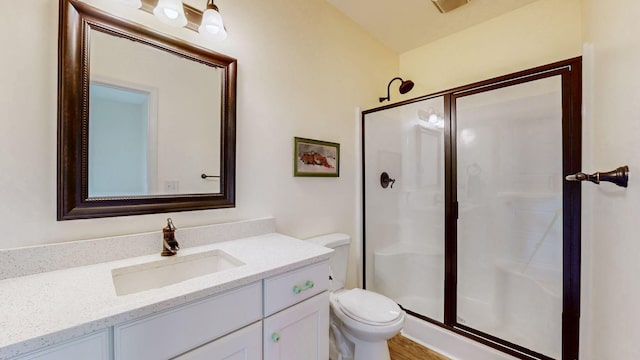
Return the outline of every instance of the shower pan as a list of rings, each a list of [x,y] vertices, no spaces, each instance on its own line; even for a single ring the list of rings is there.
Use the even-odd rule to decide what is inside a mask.
[[[579,310],[580,219],[580,182],[565,181],[565,176],[579,172],[581,162],[580,87],[580,62],[578,58],[363,112],[364,287],[391,297],[411,315],[523,359],[577,359]]]

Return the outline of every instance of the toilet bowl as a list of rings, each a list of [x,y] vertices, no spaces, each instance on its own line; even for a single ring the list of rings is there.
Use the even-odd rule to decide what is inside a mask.
[[[392,300],[380,294],[370,291],[357,288],[349,290],[344,290],[344,282],[346,275],[350,237],[344,234],[331,234],[307,240],[313,243],[331,248],[335,251],[330,260],[331,277],[329,289],[330,291],[331,323],[335,325],[331,327],[332,334],[331,340],[343,342],[345,337],[350,344],[349,349],[345,349],[345,344],[332,344],[332,349],[337,349],[339,354],[331,354],[330,360],[390,360],[387,340],[399,333],[404,324],[405,316],[404,311]]]

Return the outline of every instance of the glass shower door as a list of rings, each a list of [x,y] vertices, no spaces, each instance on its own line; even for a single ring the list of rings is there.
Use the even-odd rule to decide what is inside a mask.
[[[562,351],[563,259],[563,135],[562,76],[556,75],[496,89],[482,89],[454,97],[456,113],[456,195],[458,203],[457,240],[457,271],[456,322],[459,328],[501,339],[539,354],[559,359]]]
[[[445,241],[444,218],[444,131],[445,123],[444,98],[440,96],[410,103],[402,106],[372,111],[363,113],[364,172],[365,256],[365,287],[391,298],[404,308],[421,315],[442,322],[444,317],[444,245]],[[384,173],[390,180],[381,182]]]

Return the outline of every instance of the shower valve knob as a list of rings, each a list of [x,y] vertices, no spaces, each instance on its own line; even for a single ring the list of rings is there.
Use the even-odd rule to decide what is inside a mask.
[[[387,187],[392,188],[396,180],[391,178],[390,177],[387,172],[383,172],[380,176],[380,183],[382,187],[386,189]]]

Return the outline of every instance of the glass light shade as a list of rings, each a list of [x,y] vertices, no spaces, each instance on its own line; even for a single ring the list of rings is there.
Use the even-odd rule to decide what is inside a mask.
[[[181,0],[159,0],[156,7],[154,8],[153,12],[156,17],[163,22],[173,26],[179,27],[183,27],[187,24],[187,20],[184,11],[183,5]]]
[[[203,14],[201,24],[199,28],[199,33],[212,39],[217,40],[223,40],[227,38],[227,33],[224,27],[223,21],[221,16],[217,10],[211,9],[207,9]]]
[[[143,5],[142,4],[141,0],[119,0],[117,1],[125,5],[135,8],[139,8]]]

